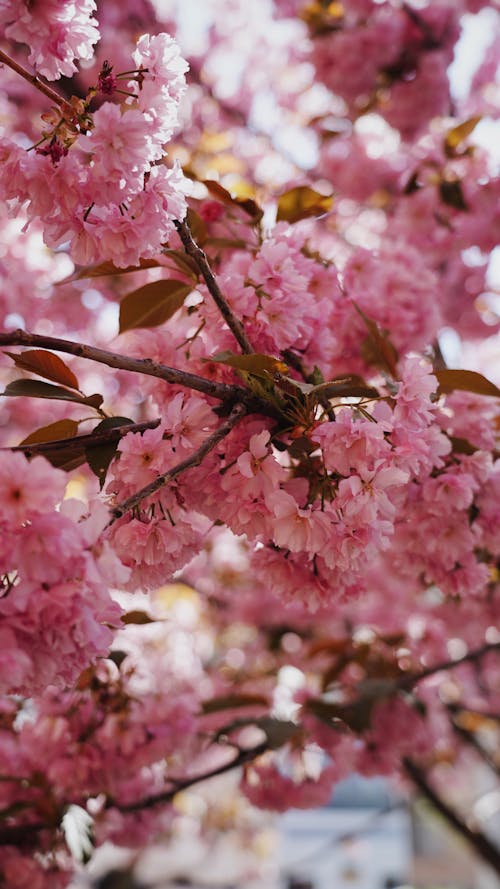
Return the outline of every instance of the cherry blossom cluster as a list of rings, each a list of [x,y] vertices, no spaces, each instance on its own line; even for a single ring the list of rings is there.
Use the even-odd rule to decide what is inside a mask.
[[[94,44],[99,40],[99,32],[96,20],[93,15],[96,9],[95,0],[73,0],[69,3],[59,0],[44,0],[44,2],[26,3],[22,0],[5,0],[0,7],[0,23],[4,28],[5,37],[12,41],[27,44],[30,49],[29,61],[38,73],[50,80],[72,76],[77,69],[75,60],[89,61],[92,57]]]
[[[112,628],[119,626],[120,608],[109,596],[109,588],[122,585],[127,580],[127,572],[106,543],[98,539],[107,520],[107,511],[99,504],[88,519],[84,519],[85,505],[69,499],[56,511],[64,495],[66,478],[63,472],[52,467],[40,456],[28,463],[24,455],[2,453],[0,463],[2,546],[2,614],[1,618],[3,694],[31,694],[53,684],[64,687],[73,683],[91,659],[106,654],[113,637]]]
[[[456,95],[449,71],[468,13],[499,23],[493,5],[479,0],[424,2],[352,0],[331,4],[301,0],[207,2],[201,20],[189,28],[173,3],[12,2],[0,4],[2,33],[1,168],[0,345],[5,390],[0,405],[0,642],[0,880],[14,889],[64,887],[94,848],[108,841],[135,849],[172,838],[191,804],[181,796],[203,780],[238,769],[242,792],[254,805],[275,811],[326,804],[335,784],[351,772],[402,777],[442,797],[442,814],[472,756],[491,761],[499,699],[499,564],[498,374],[487,362],[499,353],[494,251],[500,237],[495,159],[481,140],[484,114],[498,119],[500,103],[493,41],[463,95]],[[482,834],[481,850],[500,873],[499,854]],[[199,803],[199,832],[213,830],[206,804]]]
[[[122,267],[137,264],[141,258],[156,255],[173,230],[173,220],[183,218],[186,211],[184,178],[179,167],[168,168],[162,162],[164,147],[178,124],[178,104],[184,91],[186,64],[180,57],[178,47],[167,34],[150,37],[145,35],[139,39],[132,58],[138,74],[129,84],[131,98],[121,105],[106,100],[91,115],[88,102],[74,98],[55,111],[50,122],[53,126],[40,147],[30,153],[7,137],[3,139],[1,150],[3,160],[2,195],[15,209],[24,204],[29,218],[41,218],[45,243],[53,249],[69,241],[71,258],[82,264],[107,258]],[[106,93],[112,73],[100,77],[100,84]]]

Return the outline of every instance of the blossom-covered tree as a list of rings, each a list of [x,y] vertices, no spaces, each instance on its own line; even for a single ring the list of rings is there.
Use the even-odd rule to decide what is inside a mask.
[[[182,791],[212,776],[240,768],[242,792],[257,806],[275,811],[326,803],[336,782],[351,772],[398,776],[424,793],[499,874],[500,853],[481,826],[471,824],[452,796],[477,757],[498,770],[494,749],[499,701],[500,477],[497,446],[500,391],[488,366],[499,324],[492,269],[500,232],[499,179],[484,137],[499,115],[497,4],[475,0],[277,0],[192,2],[138,0],[4,0],[0,5],[2,254],[0,300],[3,391],[0,463],[1,582],[0,881],[11,888],[67,886],[77,865],[68,845],[68,817],[82,809],[96,847],[106,840],[139,848],[172,828],[175,800]],[[466,85],[458,88],[451,72],[464,64],[464,32],[478,21],[492,35]],[[475,369],[461,369],[458,347]]]

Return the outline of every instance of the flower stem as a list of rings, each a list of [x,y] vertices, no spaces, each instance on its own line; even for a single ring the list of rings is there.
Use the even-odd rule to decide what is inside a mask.
[[[220,289],[205,254],[193,239],[189,226],[186,222],[175,221],[175,226],[187,254],[193,258],[200,271],[209,291],[225,321],[241,348],[244,354],[252,354],[254,350],[248,339],[242,323],[235,315]]]
[[[66,103],[66,100],[47,84],[40,80],[38,76],[32,73],[26,69],[0,49],[0,63],[5,64],[13,70],[41,92],[59,107],[63,107]]]
[[[143,500],[155,493],[185,471],[199,465],[202,461],[231,431],[248,411],[244,405],[239,404],[234,407],[231,413],[218,429],[208,437],[202,445],[189,457],[179,463],[163,474],[158,476],[154,481],[119,504],[111,511],[112,517],[110,524],[138,506]]]

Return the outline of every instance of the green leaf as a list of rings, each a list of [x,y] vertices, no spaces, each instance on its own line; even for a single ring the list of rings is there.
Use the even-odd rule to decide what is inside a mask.
[[[163,279],[145,285],[133,291],[125,296],[120,305],[119,334],[131,329],[156,327],[166,322],[181,308],[187,296],[194,289],[184,282],[176,279]]]
[[[41,381],[23,379],[14,381],[8,384],[2,395],[8,397],[32,397],[75,402],[99,408],[103,400],[102,396],[97,394],[89,396],[85,396],[61,387],[52,385]]]
[[[237,354],[229,351],[223,351],[213,356],[207,360],[226,365],[245,372],[260,376],[266,376],[277,372],[282,374],[288,370],[287,365],[283,362],[268,355],[259,353],[255,353],[248,355]]]
[[[500,397],[500,389],[480,373],[473,371],[457,369],[442,369],[434,372],[439,384],[439,394],[446,394],[457,390],[466,391],[485,396]]]
[[[79,384],[77,378],[63,360],[56,355],[48,351],[39,349],[35,349],[16,354],[7,351],[3,352],[11,358],[19,368],[38,375],[72,389],[79,390]]]
[[[278,201],[277,216],[277,221],[286,221],[290,223],[294,223],[305,218],[318,217],[323,215],[331,210],[333,205],[333,195],[327,196],[321,194],[308,186],[298,186],[287,191],[281,195]]]
[[[20,445],[26,445],[72,438],[78,434],[78,422],[71,419],[63,419],[39,428],[33,432],[20,442]]]

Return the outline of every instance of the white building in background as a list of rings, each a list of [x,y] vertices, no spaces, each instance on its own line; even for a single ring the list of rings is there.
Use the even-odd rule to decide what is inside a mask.
[[[296,810],[286,813],[281,820],[282,837],[281,852],[281,873],[282,889],[390,889],[407,884],[412,862],[412,833],[411,818],[406,806],[389,792],[387,782],[380,778],[368,779],[352,776],[337,787],[329,806],[313,811]]]

